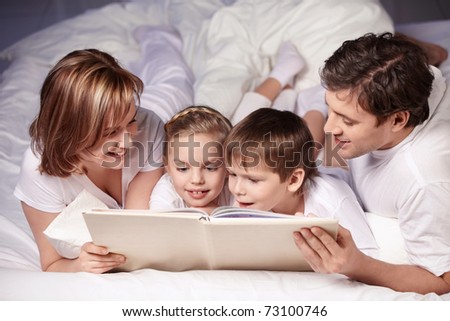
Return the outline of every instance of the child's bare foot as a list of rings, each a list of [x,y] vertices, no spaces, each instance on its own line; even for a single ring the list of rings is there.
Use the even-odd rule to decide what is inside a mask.
[[[424,51],[427,57],[428,61],[429,64],[437,67],[448,58],[448,53],[446,49],[436,44],[418,40],[418,39],[402,34],[398,33],[396,33],[405,37],[410,41],[416,44],[421,47]]]
[[[448,58],[448,53],[446,49],[438,45],[432,43],[424,42],[418,42],[419,46],[424,50],[426,54],[428,59],[428,63],[437,67]]]

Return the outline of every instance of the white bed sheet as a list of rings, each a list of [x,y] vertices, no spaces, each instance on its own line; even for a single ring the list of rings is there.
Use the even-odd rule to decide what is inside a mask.
[[[86,273],[45,273],[40,271],[38,250],[19,204],[12,193],[18,177],[22,155],[29,142],[27,129],[38,109],[40,87],[45,76],[54,63],[67,53],[76,49],[94,47],[110,52],[126,66],[140,57],[139,44],[130,36],[135,27],[146,24],[171,24],[179,30],[184,41],[184,53],[197,78],[196,87],[196,102],[210,104],[230,116],[243,92],[252,88],[268,71],[281,41],[291,38],[308,61],[308,68],[297,82],[297,88],[301,89],[318,83],[317,67],[346,38],[353,38],[368,31],[388,31],[393,29],[392,22],[374,1],[338,0],[318,1],[314,0],[266,1],[264,6],[256,6],[253,1],[226,1],[214,0],[174,1],[154,0],[109,5],[57,24],[26,38],[1,52],[0,58],[9,60],[11,64],[1,76],[0,93],[0,299],[5,300],[271,300],[450,300],[450,294],[440,296],[433,294],[399,293],[386,288],[366,285],[338,275],[324,275],[308,272],[232,271],[193,271],[172,273],[146,269],[133,272],[98,275]],[[450,20],[430,23],[401,26],[404,33],[412,32],[416,36],[439,43],[450,49]],[[384,238],[386,222],[376,221],[376,236],[384,241],[395,239],[397,232],[394,228],[390,239]],[[325,4],[333,7],[335,14],[332,19],[310,19],[319,16],[325,9]],[[448,80],[450,73],[450,64],[447,60],[441,67]],[[259,16],[248,16],[255,9]],[[353,18],[358,7],[358,18]]]

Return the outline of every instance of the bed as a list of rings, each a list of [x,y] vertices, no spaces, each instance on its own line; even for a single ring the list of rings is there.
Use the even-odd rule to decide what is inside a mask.
[[[54,63],[67,53],[76,49],[94,47],[107,51],[113,55],[125,66],[140,58],[140,46],[132,36],[132,30],[141,25],[171,25],[179,31],[183,40],[183,53],[196,78],[195,87],[195,103],[212,105],[228,116],[232,114],[243,93],[253,88],[268,72],[281,42],[287,39],[293,41],[307,61],[307,67],[297,79],[296,89],[303,90],[319,83],[317,71],[321,64],[343,41],[368,32],[392,31],[394,27],[392,21],[376,1],[366,0],[317,0],[266,1],[262,2],[252,1],[207,0],[177,1],[154,0],[116,3],[92,10],[33,34],[0,52],[0,58],[11,62],[1,76],[0,94],[0,300],[154,300],[158,301],[179,300],[295,300],[450,300],[450,293],[439,296],[435,294],[400,293],[383,287],[371,286],[350,280],[340,275],[324,275],[308,272],[238,271],[201,271],[169,272],[147,269],[126,273],[112,273],[100,275],[85,273],[45,273],[40,270],[38,250],[19,203],[12,194],[19,174],[22,155],[29,143],[27,128],[38,110],[40,87],[45,76]],[[450,50],[450,20],[395,26],[401,32],[441,44]],[[380,248],[384,249],[386,258],[395,262],[401,257],[401,242],[394,222],[371,217],[371,223]],[[450,80],[450,62],[446,61],[440,67],[446,78]],[[326,14],[329,9],[333,14]]]

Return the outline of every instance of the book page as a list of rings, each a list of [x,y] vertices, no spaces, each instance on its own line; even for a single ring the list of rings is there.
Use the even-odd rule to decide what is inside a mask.
[[[112,211],[107,211],[88,212],[83,214],[94,244],[106,246],[111,252],[124,254],[128,261],[117,270],[124,271],[131,271],[143,268],[150,268],[168,271],[180,271],[196,269],[209,269],[205,239],[205,233],[204,226],[206,221],[203,214],[197,213],[169,213],[151,214],[147,211],[121,210]]]
[[[335,238],[337,231],[337,223],[335,219],[295,217],[291,219],[265,218],[234,218],[214,220],[208,227],[208,236],[210,240],[211,264],[213,269],[266,270],[301,271],[308,271],[312,270],[302,256],[294,241],[293,232],[303,227],[320,226],[326,230]]]
[[[243,217],[252,218],[250,217],[257,218],[291,218],[295,215],[282,214],[273,212],[256,210],[255,209],[243,208],[227,206],[223,206],[216,209],[211,213],[211,219],[222,218],[233,218],[231,217],[240,218],[245,218]]]

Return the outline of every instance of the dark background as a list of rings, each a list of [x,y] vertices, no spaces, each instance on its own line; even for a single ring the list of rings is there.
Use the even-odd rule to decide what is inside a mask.
[[[113,2],[128,2],[117,0],[0,0],[0,50],[4,49],[18,40],[38,30],[42,29],[62,20],[82,13],[92,8],[97,8]],[[445,20],[450,19],[450,1],[446,0],[380,0],[396,24],[436,20]],[[6,68],[7,62],[0,60],[0,72]]]

